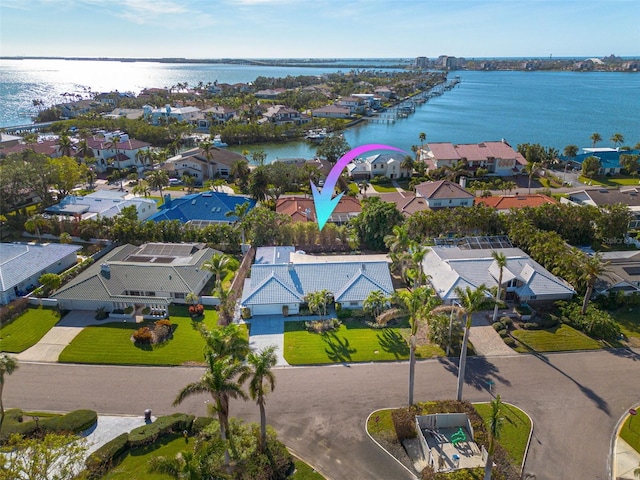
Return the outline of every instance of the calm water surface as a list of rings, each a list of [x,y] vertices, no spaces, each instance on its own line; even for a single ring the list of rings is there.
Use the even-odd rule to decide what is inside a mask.
[[[430,142],[476,143],[481,141],[505,139],[515,147],[518,143],[539,143],[562,150],[568,144],[590,146],[589,136],[594,132],[600,133],[604,140],[600,146],[609,146],[612,133],[623,133],[625,144],[634,145],[640,141],[640,74],[620,73],[536,72],[489,72],[459,71],[450,75],[460,75],[462,81],[459,86],[419,107],[413,115],[390,124],[362,124],[347,131],[345,137],[352,147],[367,143],[386,143],[410,151],[411,146],[419,143],[419,132],[425,132]],[[186,82],[190,85],[217,81],[223,83],[249,82],[260,76],[275,77],[311,75],[347,70],[333,67],[270,67],[218,64],[174,64],[142,62],[37,60],[1,60],[0,65],[0,127],[29,123],[28,113],[33,113],[32,99],[43,99],[46,105],[64,102],[64,92],[84,94],[116,90],[137,93],[144,87],[164,87]],[[296,142],[285,145],[251,146],[248,150],[263,149],[268,153],[267,161],[279,158],[313,156],[316,147],[304,142]],[[231,147],[240,150],[246,147]]]

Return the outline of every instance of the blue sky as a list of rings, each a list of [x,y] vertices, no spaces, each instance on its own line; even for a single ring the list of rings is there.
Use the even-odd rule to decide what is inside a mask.
[[[46,0],[1,0],[0,5],[0,54],[6,56],[151,57],[220,58],[381,58],[449,55],[467,57],[523,57],[602,56],[613,54],[624,56],[640,56],[640,0],[547,0],[529,1],[507,0],[494,1],[434,0]]]

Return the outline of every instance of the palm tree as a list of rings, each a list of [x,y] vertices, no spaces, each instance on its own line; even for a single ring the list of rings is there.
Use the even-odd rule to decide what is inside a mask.
[[[2,397],[5,380],[5,375],[10,375],[18,368],[18,364],[17,359],[11,356],[4,354],[0,355],[0,431],[4,420],[5,414],[4,407]]]
[[[170,476],[177,479],[188,480],[202,480],[212,478],[221,478],[214,475],[218,474],[215,467],[209,460],[211,457],[205,454],[210,454],[214,452],[221,453],[224,449],[222,442],[217,442],[213,440],[209,440],[203,450],[196,447],[196,451],[182,451],[176,454],[174,458],[162,456],[152,457],[149,461],[149,471],[153,473],[157,473]]]
[[[146,174],[146,179],[149,184],[150,188],[155,190],[159,190],[159,194],[162,199],[162,188],[169,185],[169,180],[167,172],[164,170],[154,170]]]
[[[200,144],[200,147],[204,155],[207,160],[207,175],[209,179],[213,179],[213,165],[211,161],[213,157],[213,151],[214,147],[212,143],[208,141],[205,141]]]
[[[121,171],[121,167],[118,149],[118,144],[120,143],[121,139],[120,135],[116,134],[111,137],[111,138],[106,145],[107,148],[115,150],[115,158],[117,162],[118,174],[120,178],[120,191],[124,190],[123,185]]]
[[[597,278],[608,270],[610,263],[602,260],[602,253],[596,253],[595,255],[586,258],[582,265],[583,271],[583,277],[586,281],[586,289],[581,312],[585,316],[588,306]]]
[[[460,316],[466,316],[464,336],[462,345],[458,375],[457,395],[456,397],[458,401],[462,401],[462,393],[463,389],[469,336],[472,323],[472,314],[493,305],[493,301],[489,296],[489,291],[485,284],[482,284],[474,290],[467,286],[464,291],[459,287],[455,287],[455,293],[458,298],[459,308],[458,306]]]
[[[597,143],[601,142],[602,140],[602,138],[600,134],[596,132],[590,136],[590,138],[592,142],[592,146],[595,148]]]
[[[266,394],[273,391],[275,387],[275,376],[272,369],[277,363],[277,357],[275,353],[276,346],[270,346],[259,352],[252,352],[248,355],[247,359],[250,369],[240,381],[242,384],[246,376],[250,378],[248,389],[250,398],[255,400],[260,410],[260,448],[261,452],[266,452],[266,438],[267,434],[266,430],[267,424],[266,420],[265,401]]]
[[[145,180],[140,180],[137,185],[133,188],[132,192],[136,195],[144,195],[145,199],[150,193],[150,187],[149,183]]]
[[[507,257],[502,252],[492,251],[491,254],[499,269],[498,285],[496,299],[492,321],[495,323],[497,319],[498,309],[501,302],[502,291],[503,271],[507,264]]]
[[[411,260],[413,264],[417,271],[416,277],[414,280],[414,289],[420,287],[424,276],[424,272],[423,261],[425,257],[429,251],[428,247],[421,245],[416,242],[412,242],[409,247],[409,252],[408,252],[411,256]]]
[[[217,253],[212,256],[211,259],[206,261],[202,264],[202,268],[207,270],[215,274],[215,289],[221,289],[221,279],[226,276],[227,270],[227,266],[229,262],[229,257],[225,254],[221,254]]]
[[[368,190],[370,184],[368,180],[364,177],[358,184],[358,189],[361,195],[365,198],[366,198],[367,194],[367,188]]]
[[[525,170],[528,174],[528,180],[529,178],[528,187],[528,193],[531,194],[531,187],[532,179],[535,174],[537,171],[539,164],[539,162],[530,162],[525,166]]]
[[[434,291],[427,287],[419,287],[410,292],[406,290],[397,292],[396,295],[396,301],[400,304],[402,308],[408,312],[411,330],[410,339],[410,361],[408,402],[410,406],[414,404],[413,398],[414,394],[416,337],[420,320],[430,311],[435,307],[438,300],[434,295]]]
[[[610,139],[616,148],[624,142],[624,136],[620,133],[614,133]]]
[[[200,327],[200,332],[203,337],[210,352],[218,358],[230,358],[235,361],[243,363],[249,353],[249,344],[247,339],[237,324],[232,323],[226,326],[209,330],[203,326]]]
[[[32,233],[35,233],[39,241],[41,241],[41,229],[49,225],[49,221],[41,215],[34,215],[25,222],[24,226],[26,230]]]
[[[230,399],[246,399],[246,395],[243,391],[238,380],[244,375],[249,367],[230,358],[221,358],[210,351],[205,354],[207,369],[199,381],[186,385],[178,394],[173,403],[175,407],[187,398],[197,394],[206,393],[210,394],[214,401],[213,410],[217,413],[220,426],[221,439],[226,443],[229,430],[229,405]],[[227,467],[230,461],[228,448],[225,448],[224,456]]]
[[[564,147],[563,154],[570,159],[574,159],[577,154],[579,150],[578,146],[576,145],[571,144]]]
[[[495,399],[491,403],[491,415],[488,421],[489,444],[487,454],[487,458],[485,466],[484,480],[491,480],[493,463],[493,458],[495,450],[496,442],[500,437],[504,419],[502,415],[502,407],[501,396],[498,394]]]
[[[363,303],[363,310],[373,315],[374,319],[378,317],[388,300],[388,299],[381,290],[372,290],[369,294]]]
[[[234,216],[237,217],[236,223],[240,225],[241,231],[242,245],[246,244],[245,239],[245,233],[244,222],[247,215],[249,211],[251,206],[248,201],[241,204],[236,204],[233,211],[230,211],[225,214],[226,217],[230,217]]]
[[[232,164],[230,172],[233,177],[236,181],[242,190],[246,187],[251,170],[249,167],[249,163],[246,159],[241,159],[236,161]]]
[[[413,174],[413,169],[415,164],[415,160],[414,159],[411,155],[406,155],[400,165],[400,168],[408,171],[408,175],[410,178]]]
[[[459,160],[454,164],[445,166],[444,169],[446,172],[446,179],[453,182],[457,182],[460,177],[465,176],[472,176],[472,172],[467,169],[467,163],[463,160]]]
[[[423,147],[424,143],[426,140],[426,133],[424,132],[420,132],[419,137],[419,139],[421,143],[421,150]]]
[[[67,134],[63,134],[59,136],[56,147],[59,153],[63,156],[71,157],[73,150],[73,143],[70,138]]]
[[[76,156],[85,159],[88,157],[92,158],[95,156],[85,137],[85,139],[80,140],[77,145],[76,150]]]

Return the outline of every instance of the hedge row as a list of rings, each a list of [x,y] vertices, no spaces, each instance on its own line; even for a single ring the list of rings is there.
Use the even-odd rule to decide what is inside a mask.
[[[85,462],[86,467],[93,477],[99,476],[107,472],[112,466],[128,448],[128,443],[129,433],[123,433],[99,448],[88,457]]]
[[[78,410],[70,412],[64,415],[40,418],[37,422],[33,419],[27,420],[30,416],[24,414],[22,410],[16,409],[11,409],[6,412],[5,420],[2,426],[2,431],[0,437],[0,442],[5,441],[11,434],[18,434],[28,437],[38,434],[51,432],[64,433],[79,433],[89,428],[97,422],[97,413],[92,410]]]
[[[152,423],[147,424],[132,430],[129,434],[128,442],[130,447],[135,447],[147,445],[154,443],[160,437],[166,434],[174,432],[181,432],[185,430],[190,431],[195,418],[194,416],[181,413],[178,413],[167,416],[159,417]]]

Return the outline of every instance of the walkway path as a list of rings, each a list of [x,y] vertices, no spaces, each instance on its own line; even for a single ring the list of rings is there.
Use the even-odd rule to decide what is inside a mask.
[[[507,346],[488,320],[488,316],[493,312],[480,312],[472,315],[472,326],[469,335],[470,341],[473,345],[476,354],[485,357],[501,355],[518,355],[514,350]]]

